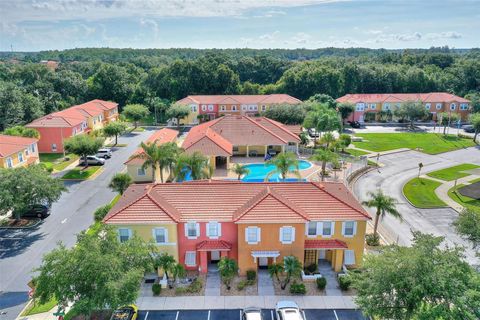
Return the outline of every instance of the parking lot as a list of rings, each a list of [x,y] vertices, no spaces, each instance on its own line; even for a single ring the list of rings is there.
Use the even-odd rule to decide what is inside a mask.
[[[137,320],[237,320],[235,319],[241,320],[241,309],[223,309],[221,310],[171,310],[157,311],[140,311],[139,316]],[[306,320],[365,320],[369,319],[362,315],[361,311],[355,310],[343,310],[339,309],[335,310],[315,309],[305,309],[304,313]],[[274,309],[262,309],[263,320],[275,320]]]

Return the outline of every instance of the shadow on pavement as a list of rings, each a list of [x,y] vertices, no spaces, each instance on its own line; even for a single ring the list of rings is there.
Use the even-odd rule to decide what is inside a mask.
[[[35,233],[38,229],[41,223],[34,228],[24,229],[4,229],[0,230],[0,248],[2,248],[0,251],[0,259],[16,256],[22,253],[26,250],[35,242],[44,238],[44,235]]]
[[[3,309],[13,307],[18,305],[23,304],[27,301],[28,301],[28,292],[7,292],[0,294],[0,310]]]

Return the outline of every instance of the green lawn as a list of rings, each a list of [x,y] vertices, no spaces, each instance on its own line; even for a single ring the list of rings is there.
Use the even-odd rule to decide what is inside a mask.
[[[480,200],[475,199],[465,196],[461,195],[459,192],[454,192],[457,190],[466,185],[460,184],[455,187],[452,187],[448,192],[449,197],[461,205],[468,208],[479,209],[480,209]],[[469,182],[474,183],[480,181],[480,179],[476,179]]]
[[[36,305],[32,304],[23,314],[22,312],[22,316],[28,316],[49,311],[56,306],[57,302],[57,300],[55,299],[51,299],[51,300],[45,303],[46,304],[41,304],[37,303]]]
[[[109,148],[116,147],[126,147],[127,145],[128,144],[123,144],[119,143],[115,145],[114,143],[110,143],[112,144],[108,144],[104,146]]]
[[[66,157],[70,159],[68,161],[64,161],[63,155],[61,152],[60,154],[56,153],[40,153],[39,156],[41,163],[44,163],[47,168],[51,168],[55,171],[61,171],[65,169],[65,168],[79,158],[77,157],[79,156],[72,154],[67,154]]]
[[[89,178],[90,177],[102,167],[100,166],[89,166],[84,171],[83,167],[81,168],[76,168],[71,170],[65,174],[62,178],[63,179],[69,179],[84,180]]]
[[[369,154],[369,153],[359,150],[348,148],[344,150],[346,151],[345,152],[353,156],[360,156]]]
[[[112,206],[113,207],[118,201],[121,197],[121,195],[119,194],[115,196],[110,203]]]
[[[469,170],[477,168],[479,168],[480,166],[472,164],[464,163],[466,164],[463,164],[435,171],[427,174],[428,176],[442,180],[449,181],[453,181],[453,180],[468,176],[470,174],[462,172],[461,171]]]
[[[375,152],[379,152],[403,148],[415,149],[420,148],[424,153],[431,154],[435,154],[473,146],[476,144],[470,139],[462,138],[452,135],[445,136],[441,134],[427,133],[366,133],[355,135],[362,138],[366,141],[358,142],[354,142],[355,146],[362,149],[371,150]]]
[[[406,198],[415,206],[421,208],[429,208],[444,207],[447,205],[437,197],[434,191],[441,183],[433,180],[421,178],[414,178],[405,184],[403,191]]]

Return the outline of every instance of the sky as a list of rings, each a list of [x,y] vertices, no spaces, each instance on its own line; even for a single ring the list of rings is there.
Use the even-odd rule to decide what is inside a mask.
[[[145,48],[288,48],[359,47],[397,49],[406,48],[428,48],[432,46],[446,46],[460,48],[480,47],[480,0],[229,0],[0,0],[0,51],[33,51],[87,47]]]

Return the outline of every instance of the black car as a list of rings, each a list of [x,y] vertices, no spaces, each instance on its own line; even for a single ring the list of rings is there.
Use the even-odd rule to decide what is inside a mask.
[[[465,132],[470,133],[475,133],[475,129],[474,129],[473,125],[466,125],[462,127]]]
[[[34,205],[29,208],[23,215],[22,213],[22,217],[29,218],[27,217],[32,217],[44,219],[49,216],[50,212],[50,208],[48,206],[39,204],[38,205]]]
[[[357,121],[350,121],[348,122],[352,128],[361,128],[361,124]]]

